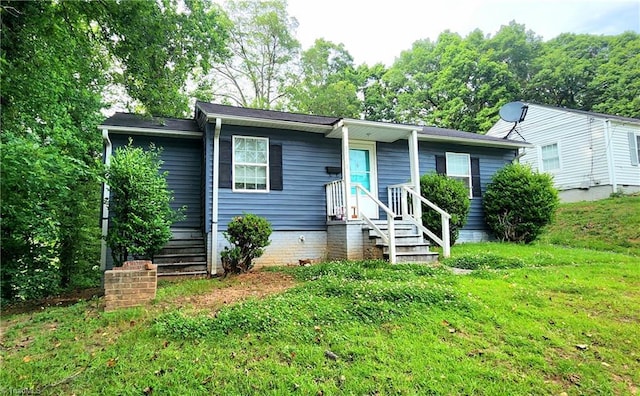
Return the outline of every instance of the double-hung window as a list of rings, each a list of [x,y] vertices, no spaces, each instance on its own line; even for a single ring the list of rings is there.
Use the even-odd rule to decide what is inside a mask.
[[[548,172],[558,170],[561,168],[560,162],[560,157],[559,148],[557,143],[541,146],[541,156],[542,172]]]
[[[449,178],[459,180],[469,191],[469,197],[472,197],[472,187],[471,166],[470,155],[462,153],[454,153],[446,152],[446,173]]]
[[[266,138],[237,136],[233,136],[233,189],[236,191],[258,191],[267,192],[269,188],[269,140]]]

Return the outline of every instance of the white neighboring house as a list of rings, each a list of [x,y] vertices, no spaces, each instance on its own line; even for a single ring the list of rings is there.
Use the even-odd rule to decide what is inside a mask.
[[[525,140],[536,147],[521,150],[520,162],[528,164],[541,172],[547,172],[553,175],[555,186],[560,191],[560,199],[564,202],[603,199],[616,192],[632,193],[640,191],[640,119],[632,118],[533,104],[529,104],[525,120],[519,123],[509,138],[515,140]],[[499,120],[486,134],[490,136],[505,137],[512,130],[514,123]]]

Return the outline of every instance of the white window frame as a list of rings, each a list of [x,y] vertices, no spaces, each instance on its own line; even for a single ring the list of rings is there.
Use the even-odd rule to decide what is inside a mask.
[[[471,157],[469,153],[464,153],[446,152],[445,157],[447,173],[447,177],[456,178],[456,179],[463,178],[467,178],[468,182],[467,186],[469,193],[469,198],[473,198],[472,176],[471,167]],[[467,165],[467,175],[451,173],[449,164],[450,162],[450,157],[455,157],[453,156],[465,157]]]
[[[635,166],[640,166],[640,133],[636,133],[635,136],[635,149],[637,153],[637,160],[638,160]]]
[[[557,142],[553,142],[546,144],[541,144],[538,151],[539,155],[539,171],[547,173],[553,173],[558,172],[562,170],[561,147],[560,143],[558,140]],[[545,159],[543,155],[543,148],[546,147],[553,146],[554,144],[556,147],[556,151],[558,163],[558,167],[551,169],[546,169],[544,163]],[[546,158],[547,160],[552,158]]]
[[[269,151],[269,139],[264,137],[246,136],[234,136],[232,138],[232,191],[237,192],[264,193],[268,193],[270,190],[270,184]],[[235,154],[236,140],[242,140],[240,139],[249,140],[263,140],[266,144],[266,163],[264,164],[244,162],[236,162],[236,152]],[[264,167],[266,172],[266,189],[244,189],[236,188],[236,166],[238,165],[247,166]]]

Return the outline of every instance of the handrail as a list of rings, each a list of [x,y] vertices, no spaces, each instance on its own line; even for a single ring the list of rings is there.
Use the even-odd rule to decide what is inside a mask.
[[[442,238],[440,238],[424,226],[421,221],[417,221],[413,216],[409,216],[409,220],[413,222],[422,232],[426,234],[443,248],[443,256],[446,258],[450,257],[450,226],[449,221],[452,216],[431,202],[409,187],[411,185],[403,184],[404,185],[390,186],[391,187],[398,187],[409,193],[414,197],[419,199],[420,201],[436,211],[441,215],[442,229]]]
[[[389,246],[389,261],[393,264],[397,263],[396,255],[395,226],[394,221],[396,214],[368,191],[359,183],[354,183],[352,186],[356,188],[356,206],[359,214],[375,231]],[[389,235],[388,236],[368,218],[365,214],[360,211],[359,196],[359,191],[364,192],[378,207],[383,209],[387,216],[387,222]]]

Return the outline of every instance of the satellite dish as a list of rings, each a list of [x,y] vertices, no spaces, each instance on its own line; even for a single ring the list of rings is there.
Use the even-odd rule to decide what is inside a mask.
[[[528,105],[521,102],[511,102],[502,106],[499,111],[499,114],[502,119],[507,122],[513,122],[518,123],[524,121],[528,110]]]

